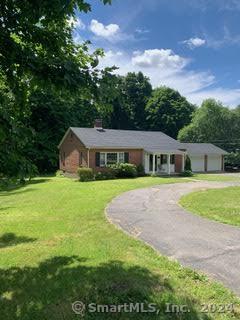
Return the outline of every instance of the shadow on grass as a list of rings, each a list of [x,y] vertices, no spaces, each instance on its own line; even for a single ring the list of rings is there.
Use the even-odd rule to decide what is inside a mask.
[[[161,311],[157,316],[155,313],[139,313],[135,312],[129,313],[91,313],[86,307],[84,319],[164,319],[191,319],[196,320],[209,319],[207,315],[203,314],[199,314],[196,310],[197,302],[187,297],[180,293],[176,293],[167,279],[162,279],[150,272],[146,269],[138,266],[128,266],[119,261],[114,261],[104,264],[89,266],[87,259],[76,257],[58,256],[41,262],[37,267],[13,267],[9,269],[0,269],[0,307],[2,319],[7,320],[21,319],[28,320],[36,319],[47,320],[51,319],[56,320],[63,320],[80,319],[81,316],[74,314],[72,310],[72,303],[75,301],[81,301],[86,304],[94,303],[108,305],[121,305],[125,303],[144,303],[145,307],[149,303],[156,303],[156,307]],[[180,314],[172,314],[166,313],[166,303],[187,305],[190,309],[190,313]],[[158,292],[158,300],[155,302],[153,296]]]
[[[29,185],[33,185],[43,183],[49,180],[51,178],[41,178],[39,179],[33,179],[22,184],[20,183],[12,184],[14,183],[8,184],[0,184],[0,196],[8,195],[18,193],[20,193],[19,189],[23,188]],[[28,190],[30,189],[26,189],[21,192],[26,192],[31,191],[34,189]]]
[[[13,233],[4,233],[0,238],[0,249],[3,248],[11,246],[14,246],[23,243],[32,242],[38,240],[35,238],[31,238],[23,236],[17,236]]]

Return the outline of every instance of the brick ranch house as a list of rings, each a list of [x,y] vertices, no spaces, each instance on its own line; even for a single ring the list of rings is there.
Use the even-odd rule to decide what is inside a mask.
[[[212,144],[202,143],[181,143],[161,132],[145,131],[121,130],[104,129],[100,120],[96,120],[93,128],[82,128],[70,127],[65,134],[59,145],[59,155],[60,169],[69,173],[76,173],[78,168],[81,166],[89,167],[96,171],[101,171],[105,169],[107,165],[113,164],[119,162],[125,162],[137,165],[143,164],[146,173],[171,174],[183,172],[186,154],[190,157],[192,164],[192,170],[195,172],[220,172],[224,170],[224,156],[228,153]]]

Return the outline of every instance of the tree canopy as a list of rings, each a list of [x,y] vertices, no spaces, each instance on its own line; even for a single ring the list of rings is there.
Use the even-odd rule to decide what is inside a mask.
[[[240,114],[238,108],[234,109],[230,109],[224,106],[219,102],[213,99],[208,99],[203,102],[200,108],[197,109],[195,113],[191,123],[187,126],[180,130],[178,137],[182,142],[207,142],[215,144],[224,149],[228,151],[234,151],[240,147]]]
[[[96,84],[99,74],[96,69],[98,57],[103,54],[102,50],[97,50],[90,55],[87,44],[75,45],[72,36],[72,26],[69,22],[71,17],[75,18],[76,10],[87,12],[91,10],[91,6],[83,0],[75,0],[67,2],[63,0],[43,1],[39,2],[23,0],[24,1],[4,0],[0,2],[1,21],[0,26],[0,39],[1,43],[0,50],[0,122],[1,126],[0,133],[0,174],[9,176],[24,175],[34,169],[33,164],[27,156],[26,149],[33,139],[34,128],[31,128],[29,121],[31,116],[30,98],[37,89],[57,91],[61,96],[62,91],[75,92],[80,89],[82,97],[90,99],[95,96]],[[110,0],[103,0],[102,3],[110,3]]]
[[[180,129],[189,124],[192,118],[192,116],[195,110],[195,106],[188,102],[185,98],[181,96],[179,92],[170,88],[163,86],[154,90],[152,96],[148,102],[146,107],[146,111],[148,128],[152,130],[157,130],[162,131],[167,134],[174,138],[176,138]]]
[[[235,151],[240,146],[240,107],[230,110],[214,100],[206,100],[198,110],[176,91],[167,87],[160,87],[153,90],[149,79],[141,72],[131,72],[124,76],[113,74],[115,67],[109,67],[99,71],[98,65],[99,59],[105,54],[101,48],[90,52],[89,42],[75,44],[72,34],[73,24],[69,22],[76,19],[76,12],[87,12],[91,10],[90,4],[84,0],[75,0],[71,1],[59,0],[28,1],[2,0],[0,4],[1,17],[0,24],[0,177],[25,177],[37,172],[50,172],[57,169],[58,161],[58,153],[57,146],[63,135],[69,126],[91,127],[95,118],[102,117],[105,127],[117,129],[148,130],[160,130],[176,139],[180,129],[179,137],[182,141],[195,142],[212,142],[230,151]],[[109,5],[111,0],[98,0]]]
[[[115,129],[126,129],[143,130],[146,126],[146,114],[145,109],[147,102],[151,95],[152,91],[152,87],[149,79],[140,72],[136,73],[130,72],[126,76],[110,75],[104,77],[109,79],[103,83],[100,87],[102,104],[100,112],[106,126]]]
[[[146,112],[145,108],[148,101],[152,93],[152,87],[150,83],[148,77],[144,76],[142,72],[136,73],[128,73],[123,79],[123,84],[122,89],[125,97],[125,101],[126,109],[129,115],[131,129],[142,129],[146,128]]]

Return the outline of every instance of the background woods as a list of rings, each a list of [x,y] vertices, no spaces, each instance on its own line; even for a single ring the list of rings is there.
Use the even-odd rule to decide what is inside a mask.
[[[125,76],[117,75],[113,66],[102,70],[98,68],[98,61],[105,53],[100,49],[91,52],[88,43],[76,44],[72,37],[73,26],[69,21],[75,18],[76,10],[87,13],[92,8],[83,0],[77,0],[67,3],[62,0],[44,1],[38,4],[32,1],[19,1],[5,0],[0,3],[1,20],[0,25],[0,144],[0,176],[23,178],[35,173],[54,172],[58,166],[58,153],[57,146],[63,135],[69,126],[92,127],[95,117],[102,117],[105,128],[140,130],[160,130],[175,138],[188,142],[210,142],[236,154],[232,159],[239,159],[238,152],[240,148],[240,107],[230,109],[211,99],[203,102],[202,106],[198,108],[190,103],[176,91],[164,86],[153,89],[149,80],[142,72],[129,73]],[[104,0],[103,4],[108,4],[112,1]]]

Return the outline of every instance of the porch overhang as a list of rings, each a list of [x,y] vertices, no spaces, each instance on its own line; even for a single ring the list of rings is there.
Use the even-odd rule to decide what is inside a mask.
[[[157,148],[152,147],[148,148],[144,148],[145,155],[144,156],[145,170],[147,173],[151,173],[153,174],[157,173],[162,174],[167,174],[169,175],[176,172],[176,166],[175,168],[176,161],[176,157],[172,158],[172,156],[180,156],[182,163],[182,167],[179,172],[183,171],[184,169],[185,158],[186,152],[183,151],[178,149],[178,146],[174,146],[170,145],[168,146],[161,146]]]
[[[184,155],[185,153],[185,152],[178,149],[170,148],[146,148],[143,150],[147,153],[152,154],[167,154],[174,155],[172,154],[179,155]]]

